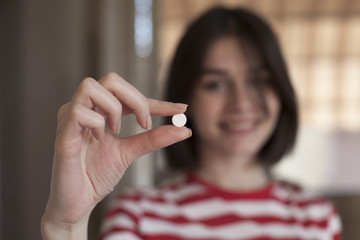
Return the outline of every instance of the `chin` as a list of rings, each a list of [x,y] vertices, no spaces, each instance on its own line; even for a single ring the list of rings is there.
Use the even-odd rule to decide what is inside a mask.
[[[238,146],[231,145],[233,146],[227,146],[223,151],[224,155],[228,156],[237,157],[248,157],[252,158],[256,156],[259,150],[259,149],[254,147],[254,146]]]

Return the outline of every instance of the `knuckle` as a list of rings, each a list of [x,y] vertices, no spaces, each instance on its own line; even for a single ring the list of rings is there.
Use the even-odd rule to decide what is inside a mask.
[[[110,72],[108,73],[100,80],[102,84],[108,85],[112,86],[113,85],[120,80],[122,80],[122,79],[117,73],[113,72]]]
[[[147,144],[150,151],[152,152],[156,150],[157,150],[156,141],[156,136],[154,136],[154,132],[152,131],[150,131],[148,136],[147,139]]]
[[[79,86],[78,91],[83,92],[87,92],[91,91],[91,89],[95,86],[96,82],[96,80],[92,78],[88,77],[83,80],[82,81]]]
[[[147,114],[150,110],[150,106],[148,100],[147,102],[147,98],[142,95],[140,97],[136,99],[136,104],[138,108],[138,110]]]
[[[98,116],[95,120],[94,118],[95,122],[95,124],[96,128],[104,128],[106,123],[106,122],[105,118],[98,114]]]
[[[120,77],[117,73],[113,72],[111,72],[107,73],[104,77],[104,78],[108,78],[112,79],[115,78],[115,79]]]
[[[67,103],[63,105],[58,109],[57,115],[57,119],[60,119],[62,117],[68,106],[68,103]]]
[[[70,115],[69,113],[71,119],[75,119],[79,118],[82,114],[83,110],[82,112],[82,107],[80,105],[76,105],[72,107],[70,111]]]
[[[113,109],[112,111],[117,115],[121,115],[122,110],[122,106],[120,102],[118,101],[113,101],[112,109]]]

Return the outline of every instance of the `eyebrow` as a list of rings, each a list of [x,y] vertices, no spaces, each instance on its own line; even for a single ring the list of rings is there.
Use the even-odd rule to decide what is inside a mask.
[[[224,76],[228,75],[228,71],[227,71],[223,69],[213,68],[208,68],[210,69],[206,69],[201,72],[200,76],[209,75],[217,75]],[[254,66],[249,68],[248,71],[249,72],[255,72],[264,70],[268,69],[263,65],[257,65],[259,66]]]
[[[207,75],[219,75],[223,76],[228,75],[228,72],[227,71],[222,69],[210,68],[211,69],[206,69],[202,71],[200,75],[202,76]]]

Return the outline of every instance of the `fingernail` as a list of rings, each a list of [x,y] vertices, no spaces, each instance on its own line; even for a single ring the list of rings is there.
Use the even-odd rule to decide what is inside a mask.
[[[147,119],[146,125],[146,129],[150,130],[152,127],[152,120],[150,114]]]
[[[189,128],[188,127],[189,133],[189,137],[188,135],[189,139],[192,135],[192,130]]]
[[[120,119],[117,126],[116,133],[119,134],[121,129],[121,119]]]
[[[173,104],[178,108],[185,109],[187,109],[188,105],[186,104],[178,103]]]

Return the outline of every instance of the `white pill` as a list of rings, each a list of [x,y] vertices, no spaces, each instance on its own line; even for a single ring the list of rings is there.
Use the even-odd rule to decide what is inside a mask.
[[[173,125],[177,126],[175,127],[180,127],[184,126],[187,120],[185,115],[183,114],[175,114],[177,115],[173,115],[172,120]]]

